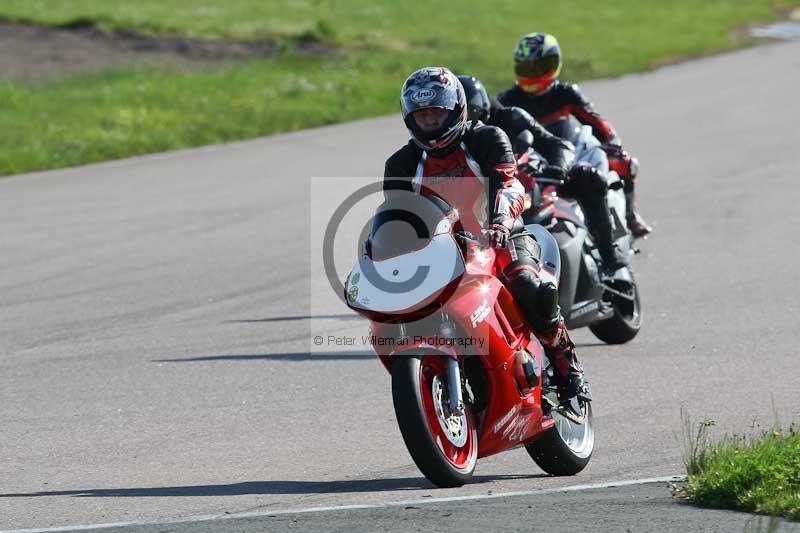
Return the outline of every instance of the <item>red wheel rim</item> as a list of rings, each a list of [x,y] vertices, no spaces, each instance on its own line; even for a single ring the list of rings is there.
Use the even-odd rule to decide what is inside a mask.
[[[475,461],[477,445],[477,437],[469,406],[465,406],[462,431],[466,432],[466,438],[464,444],[459,446],[453,442],[453,438],[442,426],[443,424],[458,427],[458,417],[454,415],[447,416],[449,412],[446,397],[447,356],[438,356],[430,355],[423,358],[420,367],[420,390],[428,426],[434,441],[445,459],[456,469],[467,470]],[[445,399],[433,397],[437,378],[445,387]],[[446,417],[443,421],[440,414],[443,409]],[[437,405],[441,403],[439,412],[437,414]]]

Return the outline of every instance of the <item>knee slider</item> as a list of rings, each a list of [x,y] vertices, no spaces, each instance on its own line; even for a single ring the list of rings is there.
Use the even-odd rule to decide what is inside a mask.
[[[515,301],[525,317],[531,325],[537,320],[538,310],[535,304],[537,298],[540,282],[532,268],[522,268],[512,271],[506,278],[506,285],[513,296]]]
[[[511,274],[508,279],[508,286],[514,296],[516,302],[530,324],[537,331],[549,331],[559,323],[560,311],[558,305],[558,289],[552,282],[542,283],[532,269],[520,269]]]
[[[542,332],[550,330],[559,324],[560,316],[560,309],[558,303],[558,290],[555,284],[551,282],[540,283],[537,292],[536,305],[539,317],[539,322],[534,324],[534,328]]]
[[[591,197],[604,196],[608,190],[608,185],[604,175],[596,169],[587,165],[576,165],[569,172],[570,179],[574,182],[574,190],[584,196]]]

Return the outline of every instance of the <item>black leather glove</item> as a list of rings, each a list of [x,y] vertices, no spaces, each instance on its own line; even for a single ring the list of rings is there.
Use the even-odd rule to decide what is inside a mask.
[[[504,248],[507,246],[510,233],[510,229],[501,224],[493,224],[489,227],[482,230],[480,238],[481,244],[495,248]]]
[[[626,151],[622,147],[621,145],[612,143],[605,143],[600,146],[606,153],[610,157],[622,159],[626,155]]]
[[[639,164],[638,159],[632,156],[619,145],[606,143],[601,146],[608,156],[610,168],[618,173],[624,179],[628,181],[633,181],[637,175],[639,170]]]
[[[566,180],[567,176],[565,169],[559,166],[547,164],[542,168],[540,173],[542,177],[555,180],[560,180],[562,181]]]

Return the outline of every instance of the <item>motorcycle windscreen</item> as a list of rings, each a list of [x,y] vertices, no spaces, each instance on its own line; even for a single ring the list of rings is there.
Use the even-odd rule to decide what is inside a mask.
[[[412,311],[429,303],[453,281],[462,276],[465,270],[462,254],[451,232],[451,228],[457,221],[457,214],[447,203],[435,196],[413,194],[399,191],[397,195],[392,195],[378,208],[374,217],[367,248],[368,254],[362,256],[348,279],[346,290],[349,304],[354,307],[388,314]]]
[[[385,314],[397,314],[415,311],[429,304],[445,291],[448,285],[462,276],[466,270],[461,252],[453,236],[449,232],[439,234],[429,239],[427,245],[420,249],[379,261],[374,260],[366,255],[361,256],[358,263],[350,274],[346,288],[349,306]]]
[[[457,216],[454,210],[442,199],[431,195],[421,195],[408,191],[392,191],[389,196],[377,209],[372,221],[368,249],[373,260],[380,261],[424,248],[436,233],[443,231],[439,226],[444,219],[452,220]],[[450,230],[448,225],[444,231]]]
[[[561,262],[558,244],[552,234],[539,224],[527,224],[525,227],[528,232],[532,234],[539,245],[541,249],[541,261],[542,269],[550,274],[554,279],[554,283],[558,286],[561,272]]]

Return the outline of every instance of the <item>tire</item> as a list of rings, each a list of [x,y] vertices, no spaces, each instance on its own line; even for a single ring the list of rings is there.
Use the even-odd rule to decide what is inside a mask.
[[[579,426],[562,417],[556,413],[552,414],[557,423],[539,438],[526,446],[527,452],[538,466],[547,473],[556,476],[569,476],[577,474],[587,466],[591,458],[594,447],[594,433],[591,401],[584,404],[587,410],[587,421],[582,425],[587,433],[584,437],[576,442],[562,435],[565,422],[575,428]]]
[[[440,394],[437,402],[434,390],[441,390],[442,384],[446,393],[447,361],[446,356],[436,355],[414,356],[401,356],[394,362],[392,370],[392,389],[394,406],[399,428],[411,457],[424,476],[438,487],[460,487],[471,479],[477,460],[477,431],[468,404],[462,417],[436,412],[436,404],[443,405]],[[450,421],[460,428],[455,440],[464,439],[463,445],[457,446],[443,425]]]
[[[589,328],[596,337],[607,344],[625,344],[637,336],[642,324],[642,315],[638,285],[634,280],[632,285],[633,301],[631,302],[612,295],[612,304],[615,312],[612,317],[601,322],[589,326]]]

